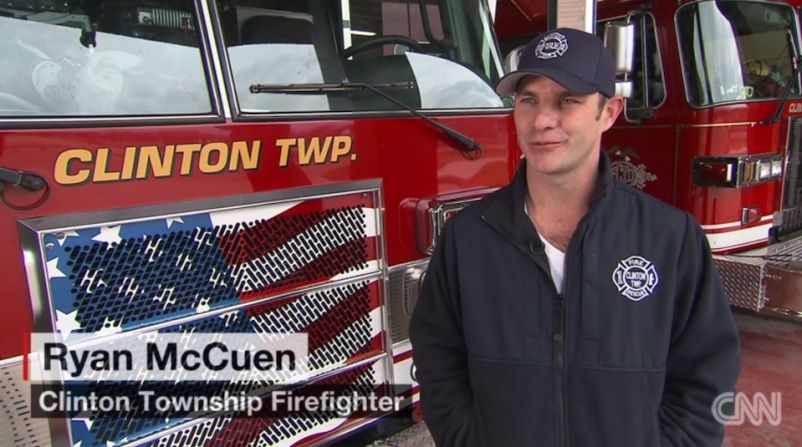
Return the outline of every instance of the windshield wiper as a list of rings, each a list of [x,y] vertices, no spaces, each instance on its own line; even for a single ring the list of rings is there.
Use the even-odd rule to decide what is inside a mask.
[[[771,119],[761,121],[760,124],[765,125],[774,124],[778,122],[779,118],[793,88],[792,81],[795,85],[799,85],[799,79],[800,69],[802,66],[802,56],[797,56],[795,67],[792,73],[785,84],[786,88]]]
[[[412,89],[414,86],[412,82],[396,82],[371,84],[346,81],[340,83],[321,83],[285,84],[280,85],[270,84],[255,84],[250,86],[250,93],[272,93],[305,94],[330,93],[360,90],[369,90],[430,123],[459,144],[462,154],[467,158],[473,160],[481,158],[481,145],[471,138],[433,119],[381,90],[382,88],[389,89]]]

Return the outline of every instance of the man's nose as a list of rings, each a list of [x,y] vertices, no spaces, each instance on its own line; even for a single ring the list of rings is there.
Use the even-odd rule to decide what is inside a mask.
[[[533,118],[533,125],[535,129],[540,130],[550,129],[559,126],[560,118],[559,110],[552,106],[544,105],[539,107]]]

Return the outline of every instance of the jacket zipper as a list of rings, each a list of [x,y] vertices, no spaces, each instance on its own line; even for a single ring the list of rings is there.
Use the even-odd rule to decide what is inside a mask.
[[[565,402],[565,354],[564,331],[565,314],[564,309],[564,299],[562,294],[557,294],[556,305],[556,310],[557,316],[555,329],[553,333],[553,344],[554,382],[556,428],[556,434],[558,438],[558,445],[562,446],[566,446]]]
[[[566,249],[562,292],[557,295],[556,307],[557,317],[557,326],[554,336],[554,350],[556,409],[558,445],[567,447],[568,443],[567,402],[566,398],[567,388],[567,368],[566,364],[567,352],[567,344],[565,340],[566,313],[565,310],[565,296],[569,296],[568,292],[569,290],[569,255],[572,250],[573,238]]]

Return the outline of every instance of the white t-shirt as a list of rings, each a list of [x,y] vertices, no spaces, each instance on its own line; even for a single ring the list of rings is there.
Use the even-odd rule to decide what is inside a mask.
[[[536,231],[539,237],[544,244],[552,279],[558,293],[562,294],[565,265],[565,253],[561,251],[545,239],[536,229]],[[530,216],[527,203],[528,199],[524,203],[524,211],[528,218]]]
[[[547,256],[549,264],[551,276],[558,293],[562,293],[565,264],[565,254],[546,240],[539,232],[538,235],[545,246],[545,252]]]

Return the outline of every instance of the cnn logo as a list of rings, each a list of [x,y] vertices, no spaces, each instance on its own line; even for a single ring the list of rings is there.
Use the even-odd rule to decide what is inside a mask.
[[[764,417],[771,426],[778,426],[781,422],[781,392],[770,392],[770,399],[760,392],[755,393],[751,400],[745,393],[726,392],[718,396],[714,401],[711,407],[712,413],[715,419],[720,423],[724,425],[742,425],[748,420],[753,425],[762,425]],[[730,405],[733,410],[732,414],[725,412],[725,407]]]

